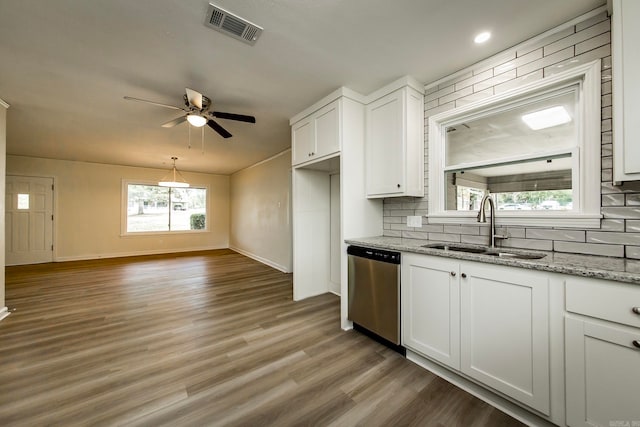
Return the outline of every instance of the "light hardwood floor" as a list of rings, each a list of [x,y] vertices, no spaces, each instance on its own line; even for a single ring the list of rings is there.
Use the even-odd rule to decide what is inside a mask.
[[[76,425],[193,426],[215,425],[272,426],[304,425],[365,426],[514,426],[520,423],[357,332],[339,329],[339,297],[329,294],[293,303],[291,277],[229,250],[195,253],[11,267],[6,268],[6,302],[12,314],[0,323],[0,426]]]

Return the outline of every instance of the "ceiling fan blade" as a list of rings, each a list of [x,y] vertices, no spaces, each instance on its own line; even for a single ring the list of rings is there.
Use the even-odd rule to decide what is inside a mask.
[[[252,116],[236,114],[223,112],[214,111],[213,116],[217,118],[224,119],[239,121],[251,123],[256,123],[256,119]]]
[[[228,138],[232,136],[229,132],[213,120],[210,119],[207,124],[210,127],[218,133],[224,138]]]
[[[187,120],[186,116],[182,116],[167,122],[161,125],[162,127],[169,128],[173,127],[177,125],[186,121]]]
[[[178,107],[166,104],[145,100],[127,96],[124,96],[124,99],[127,100],[141,102],[149,104],[173,109],[178,110],[184,111],[183,108]]]
[[[186,93],[189,104],[194,106],[198,108],[200,110],[202,110],[203,106],[203,95],[200,93],[196,91],[189,88],[186,88]]]

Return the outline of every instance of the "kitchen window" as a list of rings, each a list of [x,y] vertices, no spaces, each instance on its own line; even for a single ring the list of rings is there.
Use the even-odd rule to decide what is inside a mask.
[[[123,183],[123,222],[123,235],[138,234],[186,232],[207,232],[207,220],[208,216],[207,207],[207,188],[202,187],[176,188],[164,187],[153,184],[132,182],[124,182]]]
[[[600,226],[600,60],[542,79],[530,84],[429,118],[429,218],[432,223],[475,223],[480,201],[485,194],[493,196],[498,214],[495,219],[502,225],[537,225],[594,228]]]

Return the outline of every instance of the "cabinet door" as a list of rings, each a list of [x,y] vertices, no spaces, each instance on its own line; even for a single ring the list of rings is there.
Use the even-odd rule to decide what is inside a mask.
[[[310,117],[293,125],[292,130],[292,164],[296,165],[310,160],[311,153],[315,151],[314,130],[314,122]]]
[[[461,372],[547,415],[550,409],[548,283],[547,275],[515,268],[474,263],[461,263]]]
[[[366,147],[366,170],[367,194],[371,196],[380,195],[390,195],[404,192],[405,178],[404,160],[405,156],[405,146],[403,138],[403,107],[404,91],[397,91],[369,104],[366,111],[367,128]]]
[[[312,157],[319,158],[340,151],[339,126],[339,102],[334,102],[320,110],[314,115],[315,127],[315,136],[316,142]]]
[[[460,366],[459,339],[459,297],[458,262],[436,257],[430,257],[422,255],[403,254],[401,284],[403,321],[402,326],[404,346],[453,368],[458,370]]]
[[[640,342],[640,330],[632,328],[611,326],[605,323],[590,322],[566,316],[565,323],[566,387],[567,422],[568,426],[599,426],[624,425],[628,426],[640,424],[640,393],[637,388],[640,383],[640,349],[634,346],[633,341]]]
[[[636,43],[640,38],[640,28],[637,24],[640,19],[640,3],[636,0],[614,0],[613,5],[612,23],[613,71],[613,82],[614,138],[614,181],[640,180],[640,121],[636,120],[640,113],[640,84],[637,77],[640,73],[640,51]]]

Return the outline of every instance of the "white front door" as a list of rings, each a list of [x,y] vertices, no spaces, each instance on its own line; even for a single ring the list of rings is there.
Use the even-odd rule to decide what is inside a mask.
[[[53,178],[14,176],[8,175],[6,179],[5,243],[6,265],[15,265],[53,262]]]

